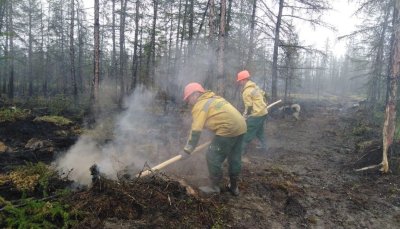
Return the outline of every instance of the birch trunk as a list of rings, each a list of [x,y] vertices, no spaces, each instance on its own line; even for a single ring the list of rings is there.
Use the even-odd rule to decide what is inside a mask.
[[[395,8],[396,13],[393,15],[397,16],[392,19],[395,20],[394,33],[395,39],[392,48],[393,57],[391,62],[392,68],[391,75],[389,81],[389,97],[388,102],[386,105],[385,118],[383,130],[383,149],[382,166],[381,171],[386,174],[389,170],[387,154],[389,148],[392,144],[395,130],[396,118],[396,107],[397,87],[398,89],[397,81],[399,76],[400,70],[400,22],[398,13],[400,8],[400,1],[396,1]]]

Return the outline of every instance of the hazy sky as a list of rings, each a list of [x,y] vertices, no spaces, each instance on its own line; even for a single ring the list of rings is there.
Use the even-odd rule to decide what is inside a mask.
[[[306,44],[314,45],[320,49],[324,49],[325,42],[327,38],[329,38],[332,49],[336,55],[343,55],[345,52],[346,39],[343,39],[340,41],[337,40],[338,37],[348,34],[355,30],[356,23],[359,23],[359,19],[355,16],[353,16],[354,12],[357,8],[354,3],[348,3],[348,0],[335,0],[330,2],[334,10],[324,13],[322,20],[336,27],[337,31],[333,31],[325,28],[319,27],[314,29],[307,25],[303,26],[299,28],[300,38]]]

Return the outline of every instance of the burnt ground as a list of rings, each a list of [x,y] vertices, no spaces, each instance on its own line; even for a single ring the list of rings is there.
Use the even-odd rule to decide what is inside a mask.
[[[246,156],[250,162],[243,163],[242,178],[240,185],[241,195],[235,198],[226,192],[217,197],[211,197],[215,202],[223,204],[232,217],[224,224],[228,228],[400,228],[400,205],[399,150],[392,150],[389,159],[392,172],[383,176],[377,169],[360,172],[354,171],[365,166],[379,164],[381,160],[381,126],[367,121],[370,110],[359,107],[352,107],[355,102],[345,97],[343,103],[335,100],[311,101],[300,101],[302,108],[299,121],[279,115],[272,115],[267,122],[266,130],[268,149],[262,152],[256,149],[255,142],[249,145]],[[190,168],[182,171],[183,176],[194,188],[205,183],[206,175],[197,173],[198,167],[205,163],[202,155],[196,155]],[[358,146],[373,141],[364,148]],[[225,183],[229,182],[225,175]],[[183,169],[174,168],[179,171]]]
[[[55,124],[47,122],[34,120],[35,116],[32,115],[24,119],[17,120],[13,122],[8,122],[10,121],[0,123],[0,141],[7,146],[6,150],[0,152],[0,173],[8,171],[14,167],[28,162],[37,163],[38,161],[49,163],[53,160],[57,152],[64,151],[74,144],[78,137],[74,130],[79,128],[75,125],[70,124],[70,125],[59,126]]]
[[[301,121],[295,121],[291,119],[271,119],[266,127],[269,149],[265,152],[259,152],[252,150],[247,154],[251,163],[244,164],[240,198],[226,198],[226,206],[234,216],[234,221],[228,224],[234,228],[400,228],[400,182],[398,173],[393,172],[383,176],[376,170],[364,172],[356,172],[357,163],[364,153],[356,150],[356,143],[364,140],[364,136],[358,137],[354,135],[354,128],[365,113],[349,108],[352,103],[344,104],[326,101],[322,103],[306,102],[302,104]],[[395,153],[391,153],[393,160]]]
[[[365,114],[369,111],[351,107],[353,101],[345,99],[346,103],[333,100],[315,101],[301,101],[302,109],[299,122],[289,118],[271,117],[266,127],[268,151],[255,150],[255,144],[250,144],[247,155],[250,163],[244,163],[240,185],[241,195],[235,198],[227,192],[212,197],[198,196],[197,187],[205,182],[207,176],[205,167],[204,154],[194,155],[185,162],[177,162],[175,167],[164,170],[168,177],[164,179],[153,176],[128,184],[110,182],[100,190],[95,186],[91,189],[78,192],[69,197],[68,201],[78,209],[90,211],[96,215],[87,215],[81,226],[87,228],[180,228],[184,227],[207,228],[218,225],[226,228],[400,228],[400,184],[398,168],[398,150],[392,150],[390,156],[392,172],[383,176],[377,169],[356,173],[355,169],[380,162],[380,127],[373,125],[360,131],[356,128],[365,121]],[[18,163],[19,157],[14,155],[24,155],[23,143],[18,143],[17,138],[21,137],[24,142],[38,134],[37,127],[29,127],[24,135],[16,135],[15,138],[7,137],[9,133],[0,131],[3,142],[15,143],[13,152],[0,154],[0,161],[4,165],[8,163]],[[42,137],[55,142],[55,148],[63,148],[58,137],[52,140],[52,129],[47,126]],[[357,145],[362,141],[376,140],[379,144],[360,149]],[[34,156],[31,161],[41,160],[37,157],[47,150],[29,149],[29,156],[34,152]],[[180,184],[188,183],[195,191],[195,195],[189,195]],[[171,151],[168,146],[178,144],[177,140],[170,140],[162,150]],[[185,168],[182,164],[191,165]]]

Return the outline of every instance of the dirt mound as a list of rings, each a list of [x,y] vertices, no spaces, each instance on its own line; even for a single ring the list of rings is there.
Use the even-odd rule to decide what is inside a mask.
[[[120,225],[125,222],[129,222],[129,227],[152,228],[203,228],[218,224],[220,218],[229,219],[227,215],[221,211],[222,208],[210,200],[206,200],[186,194],[186,189],[177,182],[165,176],[155,175],[122,182],[103,179],[97,180],[90,189],[78,192],[66,199],[77,212],[84,212],[84,217],[80,223],[75,227],[80,228],[88,228],[111,227],[113,224]]]

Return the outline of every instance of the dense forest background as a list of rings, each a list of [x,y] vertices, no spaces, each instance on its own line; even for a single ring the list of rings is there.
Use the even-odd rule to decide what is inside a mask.
[[[357,31],[332,40],[327,39],[323,50],[302,44],[297,33],[299,26],[334,28],[320,19],[322,15],[332,9],[329,1],[323,0],[156,0],[95,0],[93,5],[89,6],[81,0],[0,0],[0,95],[8,101],[31,101],[38,105],[56,101],[70,106],[95,104],[101,102],[122,106],[123,98],[139,87],[149,88],[163,97],[165,101],[181,101],[182,86],[191,81],[197,81],[231,99],[237,98],[239,93],[235,84],[236,72],[248,68],[256,82],[262,85],[272,99],[283,98],[288,101],[295,94],[310,94],[319,97],[325,94],[338,95],[359,95],[364,97],[373,105],[385,102],[388,96],[388,85],[391,68],[391,49],[394,38],[394,25],[397,14],[393,0],[375,1],[357,1],[358,7],[354,16],[363,19]],[[347,50],[344,56],[336,56],[332,46],[336,39],[347,41]]]

